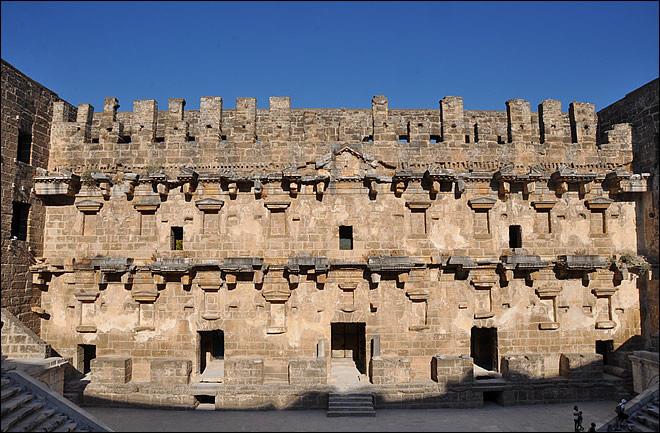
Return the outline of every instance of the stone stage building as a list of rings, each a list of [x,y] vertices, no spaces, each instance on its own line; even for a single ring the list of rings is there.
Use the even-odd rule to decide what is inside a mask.
[[[647,199],[658,176],[634,170],[633,125],[615,122],[600,134],[594,104],[573,102],[564,113],[559,101],[544,100],[534,113],[525,99],[508,100],[502,112],[464,110],[462,97],[443,97],[438,109],[393,109],[383,95],[373,96],[371,109],[293,109],[289,97],[270,97],[270,109],[257,109],[255,98],[237,98],[235,109],[224,109],[222,97],[201,97],[199,111],[186,111],[184,99],[170,99],[167,111],[160,111],[155,100],[134,100],[132,111],[122,112],[117,98],[106,98],[100,113],[87,103],[74,107],[54,96],[38,107],[49,112],[47,152],[35,167],[5,154],[5,69],[11,66],[3,62],[3,248],[32,248],[27,306],[14,306],[14,315],[40,319],[32,328],[55,351],[93,379],[85,391],[87,403],[152,404],[192,407],[199,401],[214,401],[217,407],[323,407],[333,386],[349,384],[336,374],[342,367],[354,372],[354,386],[372,391],[381,407],[479,407],[488,397],[506,404],[609,398],[630,388],[628,355],[644,347],[638,283],[653,274],[638,236],[642,198],[657,210],[657,199]],[[15,165],[32,176],[24,203],[35,203],[24,213],[15,195],[10,230],[20,235],[22,214],[34,218],[25,240],[5,240],[5,165]],[[10,306],[3,287],[2,307]],[[647,225],[658,227],[655,213]]]

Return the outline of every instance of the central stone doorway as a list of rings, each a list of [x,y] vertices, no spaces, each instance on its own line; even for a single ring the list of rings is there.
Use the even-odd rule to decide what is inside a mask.
[[[221,381],[224,377],[224,332],[220,329],[208,331],[198,331],[199,337],[199,370],[202,381],[215,382]]]
[[[334,359],[350,359],[354,362],[355,366],[361,374],[366,374],[366,350],[365,323],[331,323],[331,357]]]
[[[470,354],[476,367],[475,370],[477,379],[484,377],[481,376],[492,377],[492,373],[498,371],[498,356],[497,333],[497,328],[481,328],[473,327],[471,330],[471,347]]]

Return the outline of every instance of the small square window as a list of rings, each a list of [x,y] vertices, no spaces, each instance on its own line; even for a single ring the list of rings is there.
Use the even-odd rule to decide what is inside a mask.
[[[339,228],[340,246],[340,250],[353,250],[353,233],[352,226],[340,226]]]

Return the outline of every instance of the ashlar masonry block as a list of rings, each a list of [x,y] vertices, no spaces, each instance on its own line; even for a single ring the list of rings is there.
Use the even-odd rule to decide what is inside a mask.
[[[290,385],[306,386],[327,385],[327,367],[328,363],[326,358],[293,358],[289,360],[288,369],[288,380]]]
[[[502,360],[502,376],[510,380],[520,381],[538,379],[544,378],[545,374],[544,356],[540,354],[522,354],[518,355],[504,356]]]
[[[248,385],[263,384],[265,372],[263,359],[259,358],[231,358],[229,359],[225,359],[224,369],[225,377],[225,383],[229,384]]]
[[[465,354],[460,355],[437,355],[432,358],[431,367],[431,377],[433,381],[440,383],[445,383],[449,382],[456,383],[471,382],[474,380],[473,369],[473,359]]]
[[[370,368],[370,372],[371,382],[375,385],[406,383],[410,383],[411,371],[411,364],[409,358],[393,357],[384,357],[376,356],[372,358],[369,368]]]
[[[118,357],[98,357],[91,360],[91,382],[95,384],[104,384],[108,385],[115,384],[124,384],[129,383],[132,379],[132,358]]]
[[[190,384],[190,375],[192,371],[192,361],[187,359],[177,359],[169,358],[167,359],[155,359],[151,361],[151,383],[161,385],[184,384]]]
[[[594,353],[563,353],[560,358],[560,375],[566,378],[579,380],[584,379],[597,379],[602,377],[603,369],[603,362],[602,355]]]

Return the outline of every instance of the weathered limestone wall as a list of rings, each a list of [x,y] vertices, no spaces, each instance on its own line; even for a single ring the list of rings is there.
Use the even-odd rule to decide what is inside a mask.
[[[264,380],[287,382],[290,359],[316,357],[318,340],[332,341],[331,323],[365,323],[365,342],[380,337],[381,359],[407,357],[411,380],[430,380],[432,356],[470,354],[471,328],[497,328],[496,370],[502,357],[533,352],[543,355],[546,378],[560,375],[560,353],[593,353],[596,340],[612,340],[614,349],[634,350],[640,326],[635,278],[617,258],[624,251],[637,250],[634,191],[644,192],[646,177],[629,173],[632,154],[629,126],[614,125],[608,143],[596,144],[596,119],[592,104],[573,103],[563,114],[557,101],[544,101],[538,113],[531,113],[526,100],[507,100],[507,112],[464,112],[461,97],[443,98],[440,110],[388,110],[386,97],[373,99],[373,110],[292,110],[288,98],[271,98],[270,110],[257,110],[254,98],[238,98],[236,110],[222,110],[221,98],[203,98],[200,112],[185,112],[183,99],[171,99],[169,112],[158,112],[154,101],[135,101],[133,113],[116,112],[118,101],[109,97],[101,114],[82,104],[77,122],[54,122],[52,170],[37,177],[36,189],[47,205],[44,262],[32,268],[43,292],[42,307],[50,315],[42,334],[63,356],[74,356],[78,344],[95,344],[97,356],[133,357],[133,377],[148,381],[153,358],[192,359],[194,374],[200,371],[198,331],[223,330],[227,380],[249,380],[249,373],[232,376],[232,361],[262,358]],[[351,249],[341,248],[340,226],[352,226]],[[512,239],[512,226],[520,226],[519,240]],[[369,343],[361,355],[371,361]]]
[[[39,291],[32,288],[29,266],[34,263],[36,257],[41,257],[43,253],[43,230],[45,219],[45,211],[41,201],[33,195],[33,181],[37,167],[46,168],[48,164],[50,143],[50,131],[53,106],[53,102],[62,100],[55,93],[26,76],[2,59],[1,81],[1,110],[2,114],[1,135],[2,186],[0,190],[1,198],[1,268],[2,306],[15,315],[33,331],[38,334],[40,327],[40,317],[31,311],[31,307],[40,305]],[[18,239],[12,240],[13,202],[29,204],[27,236],[25,240]],[[31,143],[29,152],[19,157],[18,152],[19,135]],[[75,119],[75,108],[63,102],[70,112],[65,120]]]
[[[660,123],[659,80],[656,79],[628,94],[622,99],[598,112],[599,128],[599,136],[614,124],[626,122],[632,125],[633,159],[631,167],[634,172],[647,172],[651,174],[648,189],[650,193],[641,195],[637,208],[637,220],[638,254],[644,255],[653,267],[652,279],[639,279],[640,301],[642,317],[642,334],[646,348],[658,351],[659,284],[658,279],[659,250],[658,243],[660,238],[659,221],[660,175],[659,171],[660,135]]]
[[[53,154],[48,168],[68,168],[78,173],[93,168],[106,172],[138,170],[153,166],[176,168],[186,165],[201,170],[230,169],[240,174],[283,169],[290,166],[300,169],[312,166],[316,159],[330,152],[333,144],[346,143],[361,144],[364,153],[373,157],[389,169],[410,167],[425,170],[430,162],[436,162],[440,167],[461,170],[496,170],[507,163],[523,170],[535,165],[551,170],[563,164],[588,170],[622,167],[628,169],[633,155],[629,144],[617,142],[596,145],[596,117],[593,104],[571,103],[568,113],[562,113],[559,101],[548,100],[538,105],[539,113],[530,112],[529,102],[522,100],[507,100],[506,112],[464,111],[462,97],[446,97],[440,100],[440,110],[415,110],[389,109],[386,97],[374,97],[372,110],[346,109],[292,109],[289,97],[271,97],[269,109],[256,109],[256,98],[237,98],[235,109],[223,109],[222,97],[201,97],[200,111],[184,111],[185,99],[170,99],[168,111],[159,111],[155,100],[135,100],[131,112],[119,112],[119,102],[114,98],[106,98],[102,112],[95,112],[90,104],[80,104],[76,122],[66,122],[57,114],[53,130]]]

